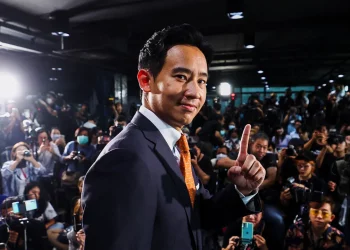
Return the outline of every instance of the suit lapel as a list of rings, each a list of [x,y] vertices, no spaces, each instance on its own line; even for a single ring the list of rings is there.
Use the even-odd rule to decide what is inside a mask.
[[[157,156],[162,163],[168,174],[172,180],[177,191],[179,195],[179,201],[184,207],[188,221],[190,232],[192,232],[191,238],[196,247],[196,242],[195,238],[193,234],[191,223],[192,219],[192,208],[190,199],[186,185],[178,164],[176,158],[166,142],[162,135],[154,125],[145,117],[141,113],[137,112],[131,122],[138,126],[144,134],[147,139],[155,144],[154,150]]]

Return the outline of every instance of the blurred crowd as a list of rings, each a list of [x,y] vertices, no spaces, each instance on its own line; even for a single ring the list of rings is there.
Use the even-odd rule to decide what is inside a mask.
[[[249,215],[230,225],[212,232],[204,232],[204,249],[220,249],[224,250],[239,249],[345,249],[350,241],[348,205],[350,170],[350,95],[344,91],[344,85],[336,84],[334,90],[323,99],[313,92],[306,95],[304,91],[293,93],[289,87],[283,96],[278,97],[273,93],[264,99],[253,93],[246,104],[237,107],[233,101],[225,108],[217,101],[211,106],[206,104],[188,127],[182,128],[189,142],[193,167],[197,175],[210,193],[214,194],[227,185],[227,170],[233,165],[239,151],[241,133],[246,123],[252,126],[249,150],[264,167],[267,174],[259,192],[263,205],[263,211],[255,215]],[[6,243],[9,249],[23,249],[26,241],[29,249],[83,249],[85,235],[81,227],[82,209],[80,205],[80,197],[84,176],[106,144],[123,130],[137,110],[136,105],[131,105],[131,112],[124,112],[122,103],[110,103],[103,114],[90,114],[87,103],[74,108],[65,102],[62,96],[51,91],[42,96],[30,97],[31,106],[20,110],[15,102],[7,102],[6,113],[0,117],[1,180],[0,191],[1,203],[0,242]],[[245,245],[242,232],[242,222],[252,222],[254,229],[253,240]],[[28,210],[25,201],[33,199],[37,200],[37,208]],[[17,212],[14,204],[24,205]],[[27,229],[24,237],[24,222]]]

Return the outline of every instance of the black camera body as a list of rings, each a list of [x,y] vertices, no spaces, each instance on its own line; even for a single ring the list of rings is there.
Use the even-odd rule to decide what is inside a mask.
[[[78,151],[74,152],[73,162],[74,161],[81,161],[85,155],[85,153],[81,151]]]
[[[195,157],[197,154],[197,152],[195,148],[191,147],[189,151],[190,151],[191,159],[195,159]]]
[[[30,157],[32,155],[30,151],[29,150],[25,150],[23,153],[23,156],[26,157]]]

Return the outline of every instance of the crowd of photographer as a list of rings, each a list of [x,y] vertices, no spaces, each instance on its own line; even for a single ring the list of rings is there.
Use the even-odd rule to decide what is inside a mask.
[[[120,104],[106,106],[108,116],[103,118],[107,121],[108,126],[103,129],[97,127],[98,116],[88,114],[87,104],[78,105],[76,111],[63,100],[62,96],[50,91],[44,96],[33,96],[28,98],[30,105],[20,108],[18,104],[12,101],[7,102],[6,113],[0,117],[0,141],[1,158],[0,199],[2,203],[0,221],[0,244],[7,244],[7,249],[83,249],[85,234],[81,227],[82,213],[80,198],[84,176],[87,171],[103,149],[105,145],[125,127],[128,119]]]
[[[240,136],[245,124],[252,124],[249,153],[254,155],[266,170],[266,178],[258,191],[263,204],[261,213],[246,216],[225,228],[219,228],[214,232],[203,232],[204,249],[259,249],[263,250],[300,249],[344,249],[350,242],[350,227],[348,223],[348,198],[350,178],[349,159],[346,154],[350,147],[350,96],[345,94],[342,86],[336,85],[335,91],[331,92],[326,99],[319,98],[315,92],[307,96],[301,91],[293,100],[290,88],[278,101],[275,94],[264,100],[253,94],[246,105],[235,107],[233,101],[222,114],[220,103],[215,102],[213,106],[205,105],[190,126],[183,128],[183,132],[188,136],[193,167],[198,177],[212,195],[226,186],[227,170],[231,167],[239,152]],[[7,243],[8,249],[23,249],[26,244],[31,249],[83,249],[85,235],[81,228],[82,210],[80,203],[81,186],[86,172],[109,141],[123,130],[136,111],[134,105],[131,113],[127,114],[120,103],[108,106],[104,118],[89,114],[87,104],[81,105],[75,110],[56,93],[50,91],[46,96],[29,98],[35,108],[19,110],[13,102],[7,104],[8,113],[1,120],[1,179],[2,221],[0,225],[0,242]],[[36,200],[36,206],[29,205],[31,200]],[[99,124],[108,124],[100,128]]]

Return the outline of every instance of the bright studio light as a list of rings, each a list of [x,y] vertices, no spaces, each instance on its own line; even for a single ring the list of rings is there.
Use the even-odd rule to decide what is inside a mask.
[[[232,90],[232,89],[230,84],[226,82],[222,82],[221,84],[220,82],[219,89],[219,94],[222,96],[229,96],[231,94]]]
[[[4,72],[0,72],[0,98],[12,99],[13,98],[18,96],[19,94],[19,87],[17,79],[12,75]]]

